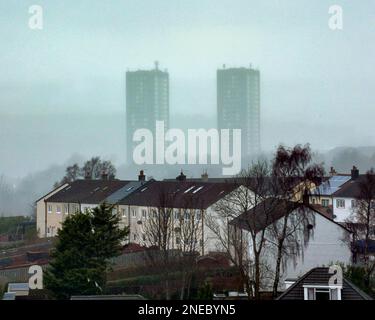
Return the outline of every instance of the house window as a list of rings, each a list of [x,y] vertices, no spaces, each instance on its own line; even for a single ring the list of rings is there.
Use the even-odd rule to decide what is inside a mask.
[[[157,212],[154,208],[153,213],[153,218],[156,218],[157,216]]]
[[[341,300],[341,288],[320,287],[315,287],[317,288],[311,287],[305,287],[304,290],[305,300],[323,300],[321,301],[328,300]]]
[[[339,208],[345,208],[345,200],[343,199],[336,199],[336,207]]]
[[[316,204],[316,199],[314,197],[312,200],[312,204]]]
[[[51,214],[52,212],[52,205],[48,205],[48,213]]]
[[[315,299],[313,300],[330,300],[330,290],[328,289],[315,289]]]
[[[126,217],[126,211],[124,207],[123,209],[122,207],[121,212],[122,217]]]
[[[132,209],[132,217],[135,218],[136,216],[136,210],[134,209]]]
[[[69,206],[70,205],[66,204],[64,206],[64,214],[69,214]]]
[[[356,208],[357,207],[356,200],[351,200],[351,206],[352,208]]]
[[[56,208],[56,212],[57,214],[61,214],[61,206],[57,206]]]
[[[175,216],[175,220],[179,220],[180,216],[180,215],[179,211],[175,211],[174,218]]]
[[[324,207],[328,207],[329,205],[329,200],[327,199],[322,199],[322,206]]]
[[[142,211],[142,217],[145,219],[147,216],[147,212],[144,208]]]

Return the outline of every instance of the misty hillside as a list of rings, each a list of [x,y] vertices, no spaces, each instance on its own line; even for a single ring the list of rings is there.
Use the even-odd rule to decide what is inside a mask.
[[[33,205],[36,200],[51,190],[54,184],[63,177],[66,167],[75,163],[82,164],[86,158],[80,155],[74,155],[62,164],[58,165],[53,165],[44,170],[38,171],[27,175],[23,178],[15,179],[5,173],[0,173],[0,215],[8,216],[17,215],[29,215],[33,213]],[[375,166],[375,147],[339,147],[324,153],[315,152],[315,162],[323,162],[327,171],[332,165],[339,173],[349,172],[353,165],[357,166],[362,173]],[[117,166],[117,177],[121,179],[136,179],[140,169],[144,169],[148,178],[162,179],[167,178],[175,178],[182,169],[188,177],[198,177],[206,170],[211,177],[217,177],[221,175],[221,167],[212,165],[208,166],[189,165],[181,166],[157,166],[153,165],[145,166],[128,166],[124,164]],[[264,154],[266,158],[271,159],[272,153]]]

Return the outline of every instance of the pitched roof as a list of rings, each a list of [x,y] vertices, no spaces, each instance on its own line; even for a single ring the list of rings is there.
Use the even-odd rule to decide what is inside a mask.
[[[131,194],[131,193],[144,186],[149,182],[141,181],[133,181],[128,183],[123,187],[116,191],[105,199],[106,202],[111,204],[115,204],[117,203]]]
[[[135,191],[129,196],[119,202],[119,204],[155,207],[167,207],[182,208],[205,209],[238,187],[236,184],[230,183],[191,182],[187,181],[152,181],[142,188],[142,187]]]
[[[257,205],[246,212],[233,219],[229,224],[235,225],[241,229],[259,231],[270,225],[295,209],[301,206],[301,204],[294,202],[289,201],[276,198],[267,198]]]
[[[360,176],[356,179],[351,179],[343,185],[342,186],[339,190],[334,193],[333,194],[334,197],[344,197],[355,198],[359,196],[360,194],[360,184],[366,180],[366,175],[358,175]]]
[[[48,198],[48,196],[60,189],[64,188],[64,187],[68,186],[68,183],[63,183],[65,184],[60,185],[52,190],[50,191],[46,194],[36,200],[35,203],[36,203],[45,198]]]
[[[323,215],[329,219],[333,220],[333,209],[331,205],[326,207],[319,204],[310,204],[310,206],[313,210],[318,212]]]
[[[323,210],[318,207],[311,205],[306,205],[302,203],[294,202],[276,198],[266,198],[266,199],[254,207],[250,209],[247,213],[244,213],[233,219],[229,224],[235,225],[240,228],[246,230],[255,230],[256,233],[283,217],[287,214],[294,210],[301,208],[307,208],[312,210],[331,222],[334,223],[349,232],[351,231],[343,225],[336,222],[331,218]]]
[[[247,177],[240,176],[236,177],[231,177],[211,178],[207,178],[207,180],[200,178],[187,178],[183,182],[190,183],[201,183],[205,182],[214,183],[227,183],[234,184],[238,186],[244,186],[253,191],[261,195],[265,196],[269,195],[282,194],[281,187],[280,188],[281,183],[276,183],[275,179],[268,176],[262,179],[253,177]],[[299,177],[291,177],[289,182],[290,186],[296,187],[299,183],[303,181],[303,178]],[[164,179],[164,181],[171,182],[175,182],[177,179]]]
[[[328,196],[331,195],[340,189],[344,184],[350,180],[351,180],[351,176],[349,175],[337,175],[337,174],[331,177],[330,177],[319,185],[317,189],[313,191],[313,194],[320,195],[324,195]]]
[[[325,267],[318,267],[313,269],[312,269],[296,281],[296,282],[277,298],[277,300],[304,300],[304,285],[329,286],[329,281],[333,274],[329,272],[329,268]],[[365,293],[347,279],[343,278],[343,285],[341,295],[341,300],[373,300],[370,296]]]
[[[46,199],[49,202],[56,202],[77,203],[94,204],[98,204],[103,201],[112,194],[127,185],[130,181],[116,180],[76,180],[61,190]]]

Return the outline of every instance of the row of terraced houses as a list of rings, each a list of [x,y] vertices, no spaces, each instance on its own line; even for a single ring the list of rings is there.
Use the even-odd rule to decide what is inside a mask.
[[[217,236],[207,224],[209,217],[217,217],[217,209],[223,201],[244,186],[231,179],[209,178],[203,174],[201,179],[187,179],[182,172],[176,179],[163,181],[147,180],[142,170],[135,181],[112,180],[78,180],[61,186],[37,200],[37,229],[40,238],[56,236],[59,228],[66,217],[78,211],[84,211],[95,207],[104,202],[112,204],[116,213],[121,217],[121,224],[130,230],[128,242],[146,246],[150,244],[147,226],[147,220],[153,217],[161,207],[169,207],[172,215],[173,232],[171,236],[171,249],[179,249],[185,240],[181,232],[181,221],[193,218],[199,230],[196,247],[201,255],[224,250]],[[312,194],[307,202],[300,197],[294,200],[305,206],[312,218],[310,239],[302,255],[296,254],[296,258],[283,268],[283,280],[297,278],[315,267],[326,266],[333,262],[348,264],[354,259],[349,245],[343,240],[350,239],[350,232],[345,223],[352,214],[358,190],[358,183],[364,177],[358,173],[358,168],[353,167],[351,174],[337,174],[332,167],[329,177],[319,186],[314,186],[317,195]],[[262,228],[288,214],[298,214],[296,206],[279,199],[265,199],[265,205],[272,201],[272,221],[257,227]],[[229,224],[239,229],[245,238],[249,237],[247,226],[243,221],[250,219],[263,220],[260,216],[264,211],[264,203],[261,209],[256,207],[252,208],[253,212],[235,218]],[[271,251],[265,259],[272,265]],[[249,259],[251,260],[251,251],[249,247]],[[254,189],[248,192],[254,195]]]

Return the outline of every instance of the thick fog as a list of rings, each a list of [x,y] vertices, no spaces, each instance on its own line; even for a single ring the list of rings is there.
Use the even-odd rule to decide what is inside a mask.
[[[0,2],[0,201],[3,210],[0,214],[30,214],[32,203],[62,177],[66,166],[75,162],[82,162],[92,156],[99,156],[112,161],[118,167],[119,178],[135,178],[138,174],[126,166],[125,107],[125,74],[126,70],[151,69],[155,60],[159,60],[161,69],[168,69],[170,80],[170,106],[171,128],[216,128],[216,70],[225,64],[229,67],[252,66],[259,68],[261,75],[261,144],[263,153],[269,157],[279,143],[289,145],[310,143],[319,161],[324,161],[327,168],[333,164],[340,170],[349,171],[352,164],[357,164],[362,171],[375,165],[375,131],[372,124],[375,116],[374,35],[375,2],[371,0],[363,0],[359,2],[334,1],[343,8],[343,29],[334,31],[328,27],[330,1],[291,0],[287,1],[270,0],[266,1],[236,0],[148,1],[144,0],[118,1],[69,0],[63,1],[37,1],[43,9],[43,30],[31,30],[28,25],[30,0],[8,1]],[[199,175],[204,167],[188,168],[188,175]],[[176,166],[167,171],[169,178],[177,175],[181,167]],[[148,174],[157,177],[165,174],[156,169],[148,169]]]

